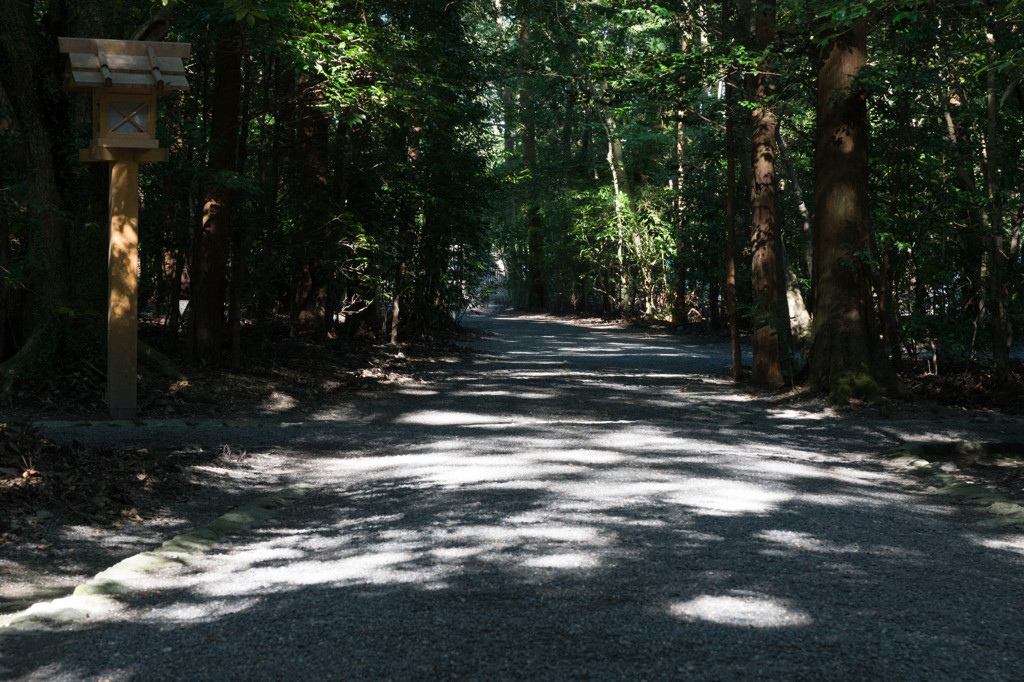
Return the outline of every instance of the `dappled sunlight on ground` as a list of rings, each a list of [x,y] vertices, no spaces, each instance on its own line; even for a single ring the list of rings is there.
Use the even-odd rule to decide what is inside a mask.
[[[841,545],[822,540],[809,533],[785,530],[766,530],[755,535],[760,539],[772,544],[789,549],[794,549],[802,551],[825,552],[834,554],[853,553],[861,552],[859,544]]]
[[[397,423],[442,426],[487,423],[495,422],[499,417],[469,413],[440,410],[426,410],[410,413],[397,419]],[[512,420],[507,417],[507,421]]]
[[[793,409],[771,409],[767,410],[767,416],[772,419],[806,421],[816,421],[834,418],[836,415],[833,409],[827,408],[813,411]]]
[[[876,451],[914,428],[897,422],[868,424],[803,405],[786,407],[728,385],[728,354],[661,336],[651,339],[606,325],[581,329],[558,321],[511,318],[520,334],[490,337],[482,351],[389,394],[365,396],[318,416],[332,426],[295,429],[277,449],[274,473],[312,484],[306,495],[264,525],[167,576],[143,577],[133,622],[123,612],[88,623],[101,648],[114,631],[143,647],[155,631],[178,638],[199,671],[237,654],[222,633],[265,631],[271,644],[250,656],[238,676],[270,679],[260,661],[281,659],[296,678],[339,677],[355,679],[699,679],[706,658],[734,652],[715,668],[719,679],[793,679],[785,673],[799,669],[805,679],[903,679],[887,667],[890,660],[908,661],[904,671],[934,668],[942,679],[966,668],[981,677],[1000,678],[1005,654],[1024,661],[1009,645],[1021,620],[1023,549],[1005,539],[984,538],[958,521],[957,511],[875,459],[850,453]],[[992,647],[944,613],[971,613],[970,627],[1003,638]],[[125,676],[141,679],[169,662],[160,650],[153,661]],[[300,666],[330,650],[332,667]]]
[[[810,616],[797,610],[779,600],[764,596],[749,594],[751,595],[728,595],[724,596],[702,595],[689,601],[671,605],[669,610],[674,615],[682,618],[719,624],[743,627],[790,627],[810,624],[812,620]]]

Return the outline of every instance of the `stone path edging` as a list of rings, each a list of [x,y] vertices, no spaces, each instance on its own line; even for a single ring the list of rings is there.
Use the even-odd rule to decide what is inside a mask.
[[[190,565],[193,557],[210,552],[226,536],[243,532],[269,519],[275,511],[301,497],[310,486],[300,483],[274,494],[262,496],[217,518],[209,524],[166,541],[158,548],[131,556],[101,572],[88,581],[78,586],[70,596],[37,603],[25,610],[0,617],[0,635],[28,631],[51,629],[51,624],[81,620],[96,614],[114,611],[119,607],[118,595],[134,592],[133,580],[138,576],[172,567]]]

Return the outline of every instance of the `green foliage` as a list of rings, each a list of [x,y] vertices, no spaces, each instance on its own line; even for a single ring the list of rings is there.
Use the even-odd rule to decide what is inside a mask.
[[[725,241],[725,91],[734,94],[739,233],[745,235],[750,221],[742,170],[751,162],[747,138],[752,102],[747,87],[766,55],[752,49],[743,7],[710,3],[642,3],[637,0],[531,3],[327,0],[178,0],[170,39],[193,43],[189,95],[160,98],[161,146],[171,149],[170,162],[144,168],[142,238],[144,291],[165,305],[172,295],[174,266],[183,261],[187,277],[206,190],[220,186],[233,192],[233,260],[244,266],[238,287],[243,308],[292,314],[316,284],[334,311],[381,310],[398,295],[422,327],[445,324],[475,299],[501,260],[513,301],[526,303],[532,273],[541,270],[550,307],[664,319],[680,299],[691,319],[715,320],[722,306]],[[792,1],[778,7],[778,37],[770,53],[775,94],[767,103],[781,124],[805,204],[813,210],[816,78],[823,45],[861,20],[870,17],[869,62],[854,86],[869,101],[872,246],[850,256],[892,290],[899,345],[913,357],[935,345],[953,361],[987,361],[991,304],[1001,302],[1015,326],[1024,323],[1020,250],[1009,252],[1023,213],[1024,119],[1019,92],[1024,41],[1015,21],[1023,0],[985,4],[939,3],[926,7],[910,0]],[[215,34],[227,23],[240,31],[244,56],[240,166],[215,175],[207,171]],[[36,207],[25,206],[26,170],[5,164],[2,191],[13,260],[0,274],[6,289],[24,285],[25,242]],[[810,281],[795,188],[779,162],[778,221],[797,278]],[[100,10],[111,35],[127,33],[156,3],[143,1]],[[993,219],[1007,254],[1005,295],[988,292]],[[63,168],[73,167],[90,134],[82,124],[54,143]],[[5,159],[22,145],[16,129],[0,124],[0,153]],[[987,78],[994,73],[998,104],[995,129],[987,129]],[[870,388],[855,377],[839,380],[836,397],[866,395]],[[96,199],[68,198],[69,215],[96,215]],[[991,197],[984,159],[992,148],[1001,158]],[[749,306],[749,263],[740,259],[739,293]],[[44,102],[62,102],[55,79],[42,85]],[[531,252],[530,222],[540,215],[542,237]],[[538,160],[528,169],[524,153],[529,129]],[[986,51],[985,34],[995,36],[994,58]],[[617,144],[622,156],[610,164],[608,151]]]
[[[250,27],[254,26],[257,20],[261,20],[265,21],[269,19],[268,14],[260,7],[260,3],[253,0],[224,0],[224,9],[234,12],[235,21],[245,21]]]

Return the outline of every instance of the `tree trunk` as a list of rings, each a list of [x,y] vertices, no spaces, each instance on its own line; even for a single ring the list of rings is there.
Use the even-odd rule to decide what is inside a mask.
[[[304,77],[300,79],[298,146],[303,161],[297,172],[297,187],[308,193],[308,200],[303,203],[300,214],[305,225],[302,231],[307,235],[304,241],[305,259],[311,282],[309,297],[301,312],[303,318],[311,321],[316,342],[326,341],[329,329],[327,293],[332,278],[331,263],[336,241],[331,239],[329,227],[332,209],[329,203],[330,189],[329,169],[330,165],[330,122],[322,106],[322,79]]]
[[[739,325],[736,279],[737,247],[736,234],[736,212],[735,135],[735,107],[734,102],[736,86],[735,79],[736,70],[731,65],[726,72],[725,82],[726,128],[725,132],[726,152],[726,263],[725,281],[727,314],[730,333],[732,357],[732,376],[734,381],[741,381],[743,373]],[[728,35],[730,31],[731,2],[722,2],[722,15],[723,33]]]
[[[810,359],[811,382],[817,389],[827,393],[833,402],[845,402],[852,398],[875,399],[884,391],[897,389],[897,378],[880,351],[865,255],[869,250],[867,124],[867,105],[865,92],[854,86],[854,79],[866,62],[866,22],[860,19],[844,33],[830,37],[822,55],[818,79],[816,157],[816,199],[814,216],[815,292],[814,334]]]
[[[774,143],[775,133],[775,118],[769,104],[774,90],[772,78],[767,72],[767,65],[763,60],[757,78],[754,100],[759,104],[752,114],[753,143],[752,148],[752,183],[751,190],[752,212],[751,235],[752,252],[753,350],[752,383],[780,388],[784,383],[781,357],[788,338],[789,316],[782,313],[778,274],[780,265],[779,240],[776,225],[776,188]],[[775,38],[775,0],[768,0],[761,3],[755,17],[755,49],[761,51],[768,50]]]
[[[265,70],[272,75],[264,80],[264,100],[272,103],[271,110],[273,122],[264,124],[260,140],[269,146],[269,163],[265,158],[267,154],[266,148],[261,146],[260,155],[260,174],[263,199],[260,212],[264,233],[259,270],[262,274],[256,286],[256,310],[255,323],[256,343],[262,349],[266,336],[266,321],[273,303],[268,279],[274,268],[274,256],[277,239],[277,230],[282,172],[286,157],[293,151],[293,146],[286,143],[286,130],[292,123],[295,77],[291,65],[283,65],[280,56]]]
[[[780,238],[780,251],[785,289],[786,305],[788,312],[791,340],[795,346],[802,346],[810,342],[812,327],[811,317],[806,307],[800,283],[786,249]]]
[[[0,163],[0,363],[7,357],[6,349],[8,338],[8,324],[9,316],[12,306],[12,289],[9,283],[8,275],[12,265],[11,234],[11,214],[7,197],[4,196],[6,188],[5,165]],[[0,92],[0,106],[6,106],[6,101]]]
[[[245,291],[247,276],[247,268],[246,257],[256,236],[257,221],[251,220],[244,231],[236,229],[231,234],[231,255],[228,321],[231,351],[230,356],[231,367],[237,369],[241,363],[242,298]],[[255,86],[252,61],[248,61],[244,70],[250,76],[244,79],[244,93],[240,100],[240,120],[244,122],[249,119],[249,106],[252,90]],[[239,131],[237,150],[237,169],[244,174],[249,153],[248,142],[248,125],[243,125]]]
[[[672,318],[674,323],[681,324],[686,322],[688,318],[686,283],[686,258],[687,254],[685,188],[684,183],[685,135],[684,124],[685,110],[679,108],[677,112],[675,144],[676,171],[673,180],[673,226],[676,239],[675,244],[674,282],[672,296]],[[685,38],[681,46],[685,49],[686,43]]]
[[[70,265],[68,251],[68,230],[56,173],[54,139],[45,122],[51,118],[38,94],[44,81],[51,91],[59,87],[50,71],[32,14],[33,2],[0,1],[0,65],[4,70],[3,83],[18,124],[26,167],[31,168],[26,185],[27,204],[31,209],[32,229],[25,234],[28,265],[26,283],[29,294],[27,319],[16,321],[25,325],[19,336],[37,340],[10,359],[12,364],[0,366],[0,394],[9,392],[21,371],[34,366],[49,367],[63,344],[64,331],[56,312],[68,306]]]
[[[546,303],[544,268],[544,247],[543,228],[538,199],[539,187],[536,141],[536,125],[530,88],[525,80],[525,72],[530,63],[530,39],[528,17],[523,10],[528,3],[520,2],[518,43],[520,66],[520,93],[519,100],[522,125],[522,142],[524,163],[529,173],[528,192],[529,196],[526,210],[529,286],[528,307],[535,308],[544,308]]]
[[[619,141],[614,135],[614,120],[609,113],[604,120],[607,139],[607,151],[606,158],[612,178],[614,207],[617,232],[616,257],[619,270],[619,287],[617,297],[626,317],[632,317],[634,296],[629,264],[626,252],[626,233],[628,226],[626,222],[623,197],[628,191],[628,183],[622,172],[621,157],[622,151],[620,142],[616,156],[616,145]]]
[[[795,269],[786,249],[784,242],[780,240],[780,252],[782,257],[785,287],[791,334],[796,344],[806,344],[810,341],[811,331],[811,320]],[[781,134],[780,126],[776,124],[775,139],[779,154],[784,161],[802,221],[802,232],[806,241],[805,256],[809,273],[813,268],[810,216],[804,200],[802,190],[795,171],[795,167]]]
[[[999,197],[999,147],[997,137],[998,94],[995,87],[996,67],[995,34],[990,32],[985,36],[989,64],[986,74],[987,106],[987,125],[984,149],[985,157],[985,176],[989,211],[990,230],[989,239],[990,258],[988,284],[988,306],[993,347],[993,373],[997,383],[1006,384],[1010,379],[1009,360],[1009,342],[1008,322],[1006,318],[1006,300],[1007,292],[1004,282],[1004,275],[1007,259],[1003,249],[1002,209]]]
[[[813,271],[813,249],[811,217],[806,204],[800,182],[796,173],[795,166],[784,139],[781,133],[781,125],[776,124],[775,137],[779,153],[785,164],[790,182],[793,186],[795,197],[797,201],[798,212],[801,218],[801,233],[803,237],[803,255],[808,275]]]
[[[416,217],[421,207],[414,196],[407,196],[403,202],[403,206],[399,219],[399,229],[397,237],[397,255],[395,269],[395,278],[390,335],[390,342],[393,346],[398,343],[402,320],[402,307],[406,307],[406,317],[409,313],[407,300],[410,296],[412,274],[410,266],[414,253],[414,244],[416,240]],[[409,179],[415,179],[421,160],[420,146],[422,127],[418,125],[411,125],[406,132],[406,160],[409,165]]]
[[[675,137],[674,151],[675,155],[675,177],[670,180],[670,186],[673,190],[672,201],[672,216],[675,238],[674,271],[675,275],[672,289],[670,293],[672,304],[672,321],[677,324],[685,323],[688,319],[688,311],[686,285],[686,260],[687,253],[685,187],[685,147],[686,141],[684,123],[686,113],[685,102],[680,101],[676,106]],[[680,31],[679,48],[681,55],[688,52],[689,42],[684,19],[678,15],[676,20]]]
[[[214,48],[215,76],[213,99],[213,115],[209,167],[214,174],[219,174],[205,196],[201,228],[196,241],[196,251],[194,260],[192,310],[190,334],[190,355],[194,361],[204,364],[217,364],[221,358],[224,324],[224,308],[230,235],[231,190],[227,181],[235,171],[241,87],[241,51],[239,30],[232,26],[221,30]]]
[[[884,344],[896,369],[902,364],[902,356],[898,320],[897,298],[894,292],[895,282],[893,263],[896,248],[890,243],[880,244],[880,265],[877,289]],[[904,138],[910,112],[909,100],[903,98],[897,106],[896,142],[893,154],[895,158],[891,171],[889,210],[891,219],[896,220],[900,212],[900,198],[902,194],[902,180],[905,149]]]

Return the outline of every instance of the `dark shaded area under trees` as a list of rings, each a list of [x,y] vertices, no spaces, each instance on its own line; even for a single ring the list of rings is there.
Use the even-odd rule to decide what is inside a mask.
[[[263,0],[142,1],[120,3],[11,0],[0,5],[0,394],[39,395],[57,377],[92,376],[104,353],[106,188],[103,169],[77,161],[89,135],[89,104],[60,90],[64,68],[55,40],[61,35],[191,42],[190,92],[160,102],[160,138],[171,160],[144,168],[141,189],[141,298],[147,343],[175,363],[151,365],[172,376],[265,365],[286,337],[308,341],[307,352],[382,358],[388,344],[408,344],[453,331],[464,309],[489,295],[515,306],[681,325],[751,334],[754,344],[753,382],[773,387],[803,380],[835,401],[919,392],[957,402],[1005,404],[1021,391],[1021,367],[1011,350],[1024,318],[1020,232],[1024,218],[1024,25],[1021,0],[989,2],[642,2],[540,3],[473,0],[456,3]]]

